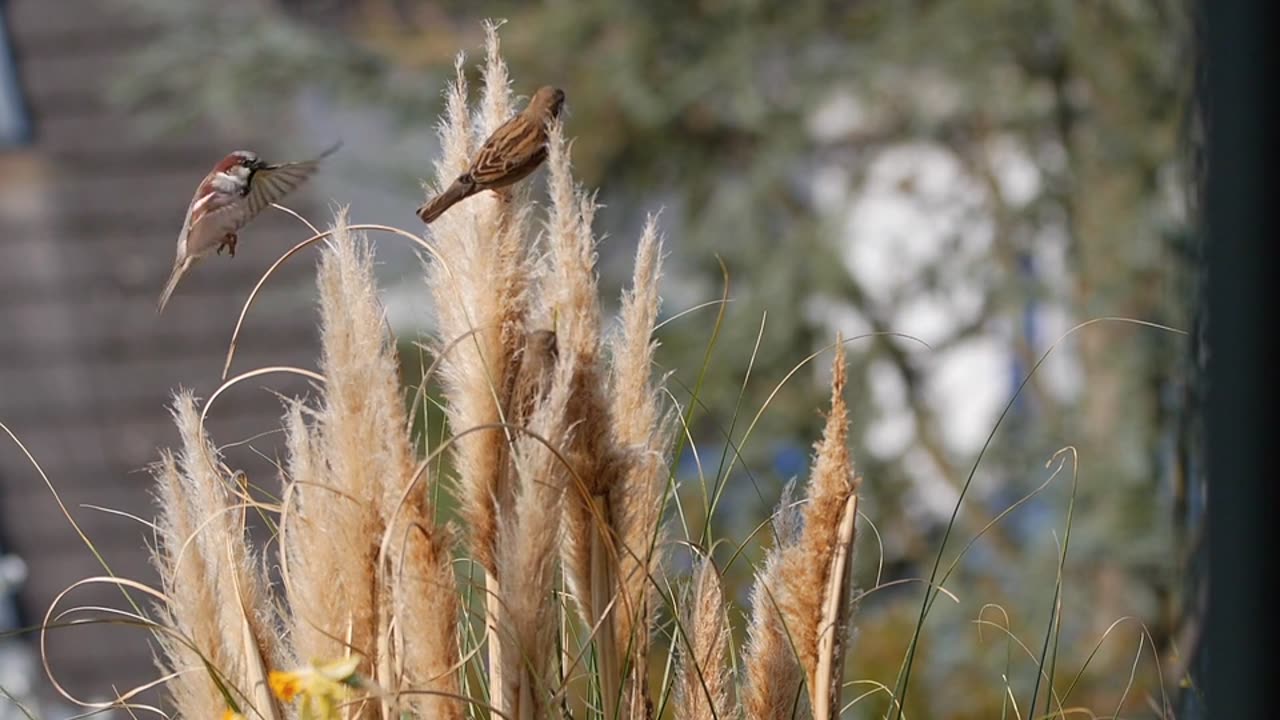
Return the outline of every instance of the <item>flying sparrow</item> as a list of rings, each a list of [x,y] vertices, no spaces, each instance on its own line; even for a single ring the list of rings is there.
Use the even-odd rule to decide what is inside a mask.
[[[162,312],[178,283],[194,264],[215,250],[220,255],[224,247],[234,257],[238,231],[267,206],[280,200],[300,186],[316,172],[320,162],[338,149],[336,144],[314,159],[295,163],[267,164],[254,152],[242,150],[233,152],[217,163],[199,185],[188,209],[178,240],[174,266],[158,302],[157,313]]]
[[[416,213],[428,225],[456,203],[485,189],[499,189],[513,184],[531,174],[546,158],[547,123],[558,116],[564,103],[565,95],[561,89],[545,85],[535,93],[524,110],[497,128],[481,147],[469,169],[461,175],[444,191],[420,207]]]

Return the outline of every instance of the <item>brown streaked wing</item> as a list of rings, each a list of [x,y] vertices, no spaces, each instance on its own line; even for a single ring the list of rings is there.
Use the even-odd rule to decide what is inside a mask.
[[[495,183],[490,187],[501,187],[513,184],[527,177],[535,171],[545,159],[547,155],[545,144],[538,146],[532,154],[522,156],[522,163],[518,165],[514,163],[509,164],[507,171],[501,182]]]
[[[520,170],[532,160],[543,144],[539,128],[526,120],[523,115],[517,115],[497,129],[480,150],[469,172],[476,184],[485,187],[499,187],[513,182],[528,173],[518,174]]]

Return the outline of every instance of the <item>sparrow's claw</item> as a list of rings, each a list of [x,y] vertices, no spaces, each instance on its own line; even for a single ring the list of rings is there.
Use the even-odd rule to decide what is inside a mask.
[[[228,251],[230,257],[234,257],[237,240],[237,235],[231,234],[226,236],[217,248],[217,254],[220,255],[225,247]]]

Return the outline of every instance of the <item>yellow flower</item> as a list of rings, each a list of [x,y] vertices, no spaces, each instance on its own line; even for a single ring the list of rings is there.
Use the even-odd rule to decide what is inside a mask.
[[[273,693],[280,699],[287,703],[292,702],[297,694],[301,691],[302,683],[302,671],[270,671],[268,682]]]
[[[331,720],[337,717],[337,703],[346,697],[348,688],[357,686],[356,670],[361,659],[357,657],[349,657],[345,659],[322,664],[313,663],[306,667],[292,671],[270,671],[268,683],[273,693],[284,702],[290,703],[301,696],[300,719],[305,720]]]
[[[224,711],[224,713],[221,720],[246,720],[245,716],[229,708]]]

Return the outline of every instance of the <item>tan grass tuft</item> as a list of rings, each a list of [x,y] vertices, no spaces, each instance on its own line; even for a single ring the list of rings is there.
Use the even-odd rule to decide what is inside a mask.
[[[794,664],[803,671],[815,717],[826,718],[837,715],[841,665],[839,658],[848,619],[848,586],[856,515],[857,485],[848,448],[847,411],[843,397],[846,381],[843,345],[838,341],[832,381],[832,405],[808,481],[808,499],[802,511],[803,524],[798,533],[780,533],[775,548],[770,552],[753,593],[754,614],[748,655],[749,713],[750,717],[780,717],[777,712],[791,713],[781,705],[789,702],[770,687],[770,669]],[[776,656],[780,651],[789,656],[786,660]]]
[[[744,717],[750,720],[787,720],[801,714],[796,711],[804,705],[802,685],[804,673],[792,648],[791,639],[777,603],[776,590],[781,583],[779,550],[775,548],[766,559],[756,578],[751,594],[752,614],[748,630],[748,639],[744,654],[745,674],[743,692]]]
[[[615,612],[618,642],[629,656],[631,682],[628,694],[628,717],[646,716],[648,649],[657,606],[653,576],[661,565],[662,538],[660,530],[664,486],[667,476],[666,458],[673,425],[662,413],[659,392],[652,380],[653,355],[657,345],[653,338],[660,302],[658,287],[661,271],[661,241],[653,217],[647,222],[638,247],[632,289],[623,295],[619,330],[611,339],[610,417],[615,451],[621,455],[618,481],[609,488],[609,506],[618,546],[617,590],[620,600]]]
[[[471,135],[472,130],[468,107],[468,86],[464,70],[465,54],[459,53],[455,59],[455,79],[445,93],[445,113],[437,129],[442,151],[440,158],[434,162],[438,183],[437,189],[426,194],[427,198],[443,190],[460,174],[465,171],[470,163],[473,146]]]
[[[456,694],[458,652],[454,629],[458,611],[457,588],[452,569],[450,531],[435,526],[424,481],[417,476],[400,386],[398,360],[376,292],[372,251],[366,239],[347,230],[345,213],[340,213],[318,268],[324,385],[318,410],[308,411],[296,402],[287,415],[288,481],[281,533],[286,562],[285,584],[293,614],[292,642],[295,663],[360,656],[362,674],[373,678],[387,694],[381,697],[382,715],[393,714],[397,693],[416,690],[402,699],[416,709],[429,708],[432,717],[461,717],[459,701],[438,693]],[[312,427],[303,418],[307,411],[315,418]],[[365,703],[363,714],[372,714],[372,703]]]
[[[680,643],[680,657],[675,700],[675,719],[680,720],[720,720],[731,717],[729,702],[731,680],[728,663],[729,626],[719,574],[713,562],[705,558],[694,570],[694,579],[685,602],[682,637],[678,636],[676,642]]]
[[[159,611],[159,621],[192,643],[199,652],[176,638],[163,634],[157,636],[159,648],[157,662],[163,672],[185,671],[169,682],[168,688],[174,706],[183,717],[217,717],[225,708],[225,703],[212,678],[203,669],[204,658],[217,665],[228,653],[217,630],[220,601],[214,597],[213,587],[199,552],[180,553],[187,538],[192,536],[199,521],[192,513],[183,496],[185,480],[173,455],[165,451],[153,472],[157,482],[157,503],[161,509],[159,520],[159,542],[153,553],[152,561],[162,578],[162,589],[169,601]]]
[[[393,574],[392,589],[397,637],[399,686],[416,692],[406,699],[416,717],[455,720],[462,718],[464,708],[456,698],[460,690],[457,667],[459,658],[456,630],[459,614],[458,588],[452,565],[453,532],[448,528],[434,526],[425,501],[420,499],[409,512],[412,518],[400,524],[392,537],[399,550],[392,553]]]
[[[175,705],[188,716],[220,715],[227,704],[206,668],[213,667],[223,684],[232,688],[238,702],[256,703],[267,717],[275,716],[275,709],[259,684],[262,666],[280,661],[279,632],[267,598],[265,582],[249,550],[244,533],[243,510],[234,506],[216,451],[201,432],[199,414],[189,391],[176,396],[172,413],[181,433],[182,449],[177,458],[165,452],[155,473],[158,484],[157,499],[160,509],[158,546],[152,556],[169,602],[161,609],[162,621],[191,642],[199,654],[175,638],[160,636],[161,663],[168,671],[187,670],[169,684]]]
[[[471,557],[485,569],[486,625],[492,685],[502,688],[502,651],[495,625],[501,589],[497,586],[499,522],[515,505],[510,456],[511,432],[501,426],[510,421],[511,394],[528,325],[527,287],[534,268],[526,242],[529,210],[526,191],[482,192],[460,203],[435,221],[428,231],[440,257],[429,266],[428,283],[435,299],[438,347],[441,351],[440,377],[446,402],[447,418],[457,437],[453,445],[454,489]],[[475,133],[467,109],[467,89],[460,56],[440,133],[444,156],[437,164],[436,191],[445,189],[468,165],[485,133],[507,118],[511,106],[508,73],[498,51],[496,25],[486,27],[487,55],[483,109]],[[493,703],[502,711],[502,692],[494,692]]]
[[[657,546],[668,431],[661,421],[657,391],[652,382],[653,331],[658,309],[657,283],[660,275],[660,242],[654,221],[648,222],[639,249],[634,288],[624,298],[621,329],[611,341],[611,368],[606,368],[602,354],[601,322],[592,221],[597,207],[592,197],[578,189],[572,177],[569,145],[558,122],[550,126],[548,152],[551,209],[547,227],[549,269],[542,278],[541,295],[554,322],[561,355],[572,354],[575,369],[566,413],[575,431],[566,452],[574,471],[565,502],[563,556],[565,575],[586,627],[595,634],[597,670],[605,704],[605,716],[647,717],[651,712],[647,689],[647,655],[654,608],[651,576],[658,564]]]
[[[319,270],[322,352],[321,369],[326,378],[319,417],[329,471],[341,478],[347,490],[380,513],[379,522],[386,524],[396,510],[405,485],[414,472],[413,450],[405,431],[407,416],[400,390],[400,370],[393,339],[387,334],[385,316],[378,297],[373,270],[373,253],[367,239],[346,230],[347,219],[344,211],[336,217],[331,245],[322,255]]]
[[[607,379],[601,356],[601,313],[595,269],[596,255],[592,224],[597,206],[592,198],[577,188],[572,177],[569,147],[559,121],[551,124],[548,135],[549,184],[552,204],[547,229],[550,269],[543,279],[542,297],[554,319],[562,356],[573,357],[572,391],[566,411],[574,429],[571,445],[565,451],[574,471],[565,504],[565,530],[562,551],[565,574],[586,628],[594,629],[595,657],[606,718],[614,718],[624,706],[621,694],[624,656],[619,646],[616,623],[619,616],[617,584],[620,551],[616,509],[610,506],[611,492],[621,475],[623,455],[613,440],[605,383]]]
[[[523,435],[515,441],[516,486],[513,511],[502,516],[499,527],[501,541],[497,567],[501,596],[499,626],[501,633],[501,704],[512,719],[544,718],[551,691],[556,685],[552,672],[559,605],[554,598],[561,509],[569,470],[554,450],[567,444],[569,428],[565,420],[573,372],[570,358],[557,361],[548,395],[530,417],[529,430],[535,435]]]
[[[293,477],[297,511],[288,517],[285,550],[290,568],[290,603],[294,611],[294,657],[301,662],[358,655],[366,660],[360,671],[373,677],[379,630],[378,607],[382,598],[376,579],[377,546],[384,529],[381,507],[389,490],[384,472],[401,472],[408,453],[394,441],[404,426],[397,397],[386,398],[378,371],[394,371],[394,360],[386,367],[383,321],[371,292],[371,261],[366,243],[356,241],[345,231],[345,217],[339,216],[329,249],[322,255],[319,273],[322,351],[321,369],[328,379],[314,429],[298,429],[310,438],[291,437],[291,450],[310,451],[311,457],[291,459],[291,465],[303,465],[314,474],[310,484],[298,484],[299,478]],[[383,430],[388,427],[396,429],[389,438]]]
[[[484,76],[485,89],[481,103],[481,121],[476,139],[477,145],[483,141],[513,114],[510,87],[510,78],[508,68],[501,55],[500,39],[497,31],[502,23],[490,20],[484,23],[486,54]]]
[[[601,376],[599,361],[600,310],[596,287],[594,238],[590,227],[591,218],[582,213],[594,213],[594,207],[584,205],[585,197],[577,189],[572,178],[568,144],[558,121],[550,127],[548,148],[549,182],[552,203],[547,228],[549,271],[542,278],[541,295],[554,321],[560,356],[573,358],[572,392],[565,410],[576,427],[573,446],[565,450],[574,467],[576,486],[571,488],[566,508],[565,572],[590,626],[600,616],[593,606],[590,588],[592,535],[603,511],[593,499],[606,491],[602,472],[609,449],[607,409],[599,383]]]
[[[659,285],[663,244],[657,228],[656,218],[650,217],[647,221],[638,246],[631,290],[623,293],[620,317],[620,329],[611,338],[613,432],[619,443],[625,446],[650,446],[659,427],[660,406],[652,379],[653,356],[657,346],[653,334],[660,306]]]
[[[406,623],[397,612],[411,607],[415,617],[456,617],[457,608],[449,562],[449,545],[432,525],[423,484],[408,485],[414,477],[413,454],[405,429],[407,420],[400,392],[398,363],[375,290],[372,253],[367,241],[345,230],[346,217],[338,215],[332,241],[320,261],[319,279],[322,338],[322,368],[327,379],[313,429],[305,428],[298,410],[290,416],[290,465],[296,509],[285,524],[285,546],[290,568],[288,588],[294,612],[295,659],[303,661],[358,655],[366,661],[361,669],[387,691],[407,690],[412,682],[439,682],[452,691],[455,679],[438,671],[456,663],[457,651],[451,632],[441,641],[437,627],[408,639]],[[411,599],[392,582],[421,583]],[[389,526],[391,539],[384,559],[381,540]],[[402,643],[391,643],[394,617]],[[450,581],[441,587],[442,574]]]
[[[532,269],[525,244],[528,210],[524,203],[511,202],[511,196],[485,192],[462,202],[434,222],[430,232],[441,261],[431,264],[428,282],[435,298],[438,346],[442,349],[441,377],[450,425],[456,430],[490,427],[461,436],[454,445],[455,489],[473,557],[491,573],[495,570],[494,549],[497,537],[497,515],[511,503],[505,466],[507,434],[496,426],[504,421],[516,355],[524,335],[527,311],[526,288]],[[446,157],[437,165],[438,187],[445,187],[465,168],[476,145],[467,115],[467,87],[459,64],[457,80],[449,92],[447,116],[439,132]],[[510,106],[505,67],[487,69],[485,78],[497,84],[485,88],[485,108],[493,113]],[[493,47],[490,60],[500,64]],[[497,43],[496,34],[490,32],[490,43]]]
[[[780,570],[786,581],[777,591],[776,598],[790,629],[801,663],[811,684],[817,667],[818,636],[822,633],[821,612],[824,597],[815,588],[825,588],[838,537],[838,528],[847,500],[855,490],[852,465],[847,445],[847,414],[842,394],[845,384],[844,352],[838,348],[832,383],[832,407],[808,482],[808,501],[803,510],[804,525],[797,546],[784,551]]]

